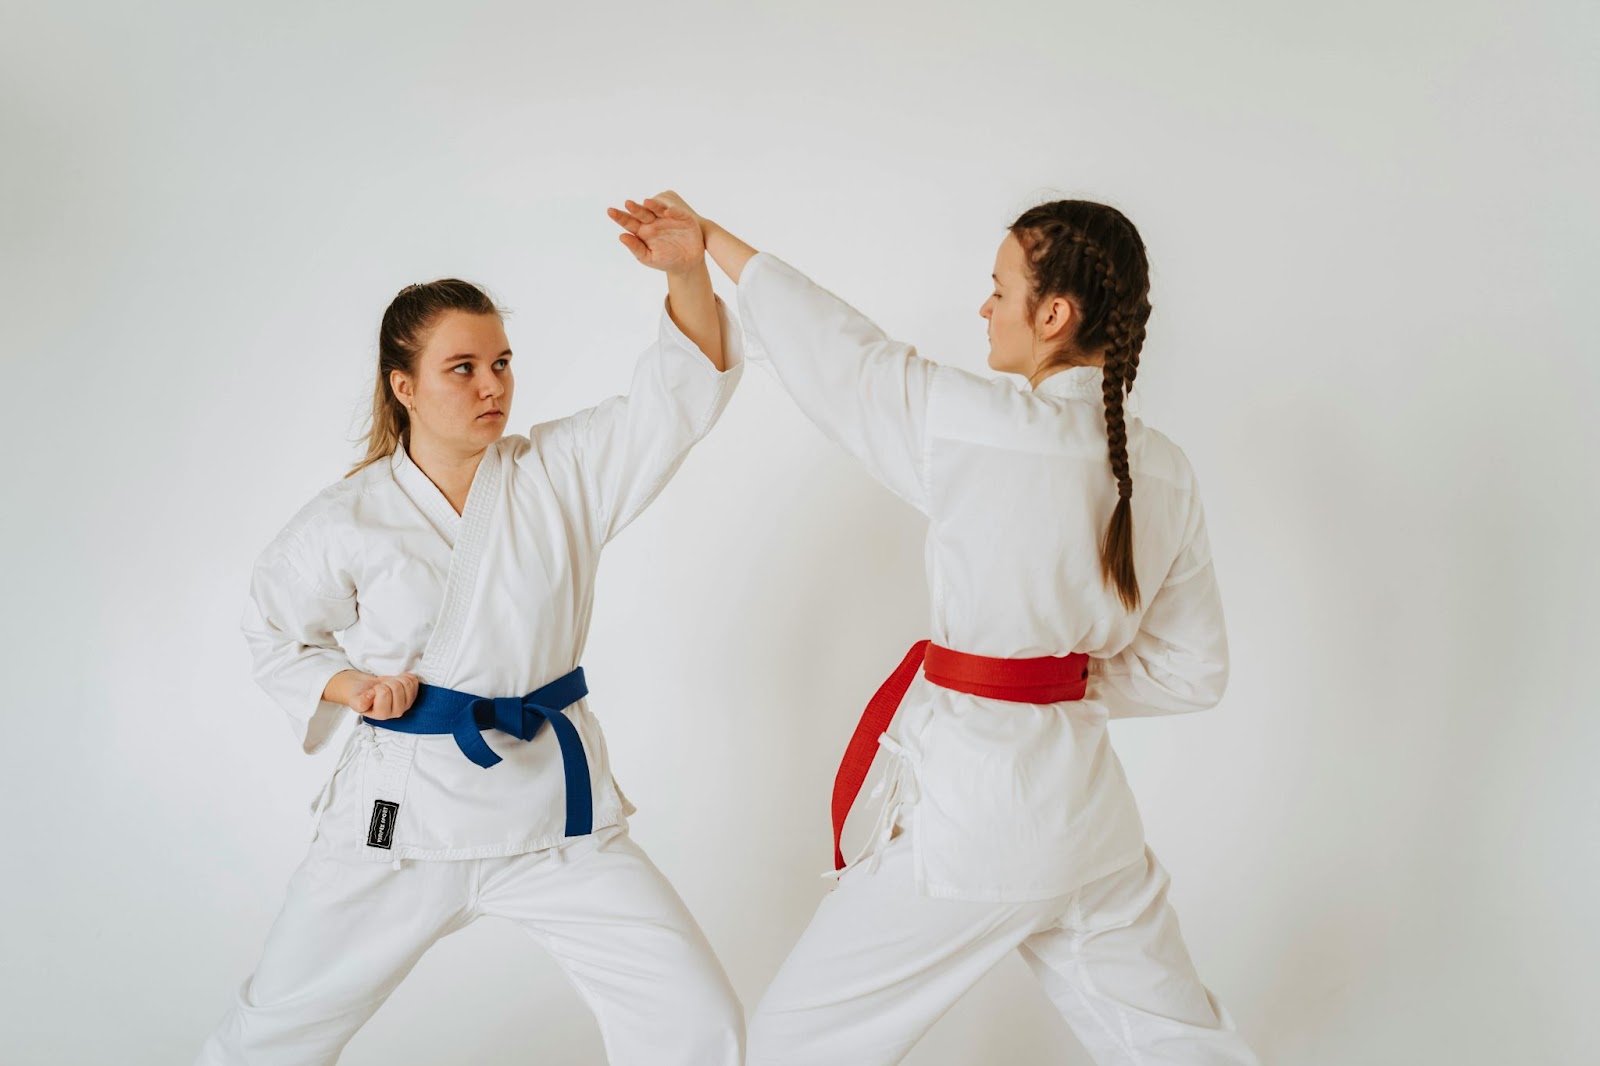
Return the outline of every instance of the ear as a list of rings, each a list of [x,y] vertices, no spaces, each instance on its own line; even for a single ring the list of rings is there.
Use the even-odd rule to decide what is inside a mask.
[[[1036,309],[1035,320],[1035,330],[1038,340],[1045,342],[1057,342],[1069,340],[1075,331],[1078,311],[1069,298],[1062,296],[1055,296],[1044,302]]]
[[[390,372],[389,381],[391,390],[403,407],[410,409],[414,403],[414,395],[413,384],[409,376],[404,371],[394,370]]]

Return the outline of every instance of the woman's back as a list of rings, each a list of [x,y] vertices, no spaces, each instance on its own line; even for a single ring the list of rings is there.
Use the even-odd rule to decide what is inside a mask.
[[[1130,396],[1127,423],[1129,464],[1136,488],[1132,498],[1135,572],[1146,597],[1138,609],[1128,610],[1100,576],[1101,543],[1117,499],[1117,485],[1108,472],[1100,367],[1071,367],[1047,378],[1032,392],[940,366],[932,376],[928,422],[929,579],[936,641],[979,654],[1013,658],[1081,652],[1106,659],[1130,644],[1151,601],[1150,593],[1206,556],[1202,517],[1191,466],[1179,446],[1135,416],[1136,408]]]
[[[1127,396],[1127,453],[1132,480],[1133,562],[1141,597],[1131,610],[1102,574],[1102,546],[1119,494],[1110,471],[1100,367],[1083,366],[1057,371],[1030,391],[920,358],[911,346],[889,338],[865,316],[778,258],[762,252],[749,260],[739,283],[741,307],[754,358],[768,361],[803,411],[890,489],[930,517],[927,563],[934,639],[960,650],[1001,658],[1086,652],[1097,659],[1097,685],[1114,716],[1198,710],[1219,700],[1227,671],[1226,642],[1201,505],[1188,459],[1174,443],[1133,416],[1135,400]]]
[[[1134,417],[1130,401],[1151,308],[1145,247],[1129,219],[1107,205],[1061,200],[1023,213],[997,251],[993,291],[978,311],[988,324],[990,368],[1026,378],[1028,391],[929,362],[795,270],[703,219],[709,252],[737,283],[746,328],[804,414],[892,490],[927,515],[933,639],[917,641],[867,704],[847,747],[833,789],[835,865],[844,868],[843,827],[879,746],[888,761],[877,820],[854,867],[847,870],[774,981],[752,1021],[751,1060],[894,1061],[1009,948],[1018,947],[1094,1053],[1110,1059],[1256,1063],[1187,959],[1166,894],[1167,876],[1148,850],[1134,798],[1108,738],[1108,716],[1199,710],[1217,701],[1227,678],[1227,642],[1193,474],[1181,449]]]
[[[1132,797],[1106,737],[1106,718],[1204,709],[1219,700],[1227,675],[1226,636],[1194,479],[1182,450],[1132,416],[1125,419],[1139,604],[1130,610],[1102,573],[1102,546],[1120,487],[1109,468],[1100,367],[1059,370],[1030,391],[928,361],[780,259],[760,252],[746,263],[739,281],[740,304],[752,359],[765,359],[809,418],[930,521],[927,550],[933,641],[959,652],[1002,659],[1087,653],[1093,656],[1085,699],[1061,704],[1025,705],[962,693],[915,678],[888,735],[898,758],[883,816],[891,822],[896,804],[917,804],[918,879],[933,895],[1014,900],[1058,895],[1132,860],[1143,846],[1143,829]]]

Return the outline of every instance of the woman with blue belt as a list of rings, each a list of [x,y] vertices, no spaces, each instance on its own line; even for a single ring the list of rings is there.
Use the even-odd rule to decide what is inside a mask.
[[[738,1066],[742,1055],[743,1011],[706,939],[671,886],[627,834],[628,802],[615,783],[581,668],[601,548],[650,503],[724,409],[742,370],[736,331],[712,291],[698,224],[684,215],[660,220],[629,243],[639,261],[667,273],[668,297],[656,340],[639,359],[629,393],[518,435],[504,435],[513,399],[512,353],[498,308],[478,288],[455,279],[408,286],[383,316],[368,454],[348,477],[317,495],[270,544],[255,567],[244,624],[259,683],[282,706],[304,751],[317,752],[353,712],[357,721],[313,812],[311,849],[294,876],[257,968],[200,1054],[200,1064],[329,1064],[435,941],[486,915],[513,920],[553,955],[595,1013],[610,1063],[640,1066]]]

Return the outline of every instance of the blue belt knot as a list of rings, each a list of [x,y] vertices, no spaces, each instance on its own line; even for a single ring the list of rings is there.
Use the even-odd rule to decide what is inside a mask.
[[[564,710],[589,694],[581,666],[564,676],[524,696],[489,698],[423,683],[411,708],[399,718],[384,720],[365,719],[375,727],[413,734],[451,734],[462,752],[474,763],[487,769],[502,761],[483,738],[483,730],[495,729],[529,742],[547,721],[554,730],[562,757],[566,783],[566,836],[588,835],[593,829],[592,794],[589,769],[581,737]]]

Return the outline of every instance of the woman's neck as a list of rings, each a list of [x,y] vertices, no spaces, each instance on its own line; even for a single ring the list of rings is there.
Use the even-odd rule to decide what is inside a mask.
[[[1036,389],[1045,380],[1059,373],[1082,366],[1095,366],[1103,369],[1104,363],[1103,356],[1089,356],[1078,362],[1063,362],[1054,364],[1040,371],[1036,371],[1035,375],[1029,379],[1031,388]]]
[[[442,493],[458,515],[463,513],[475,474],[486,450],[481,449],[474,453],[464,453],[437,440],[422,436],[406,440],[407,453],[411,460]]]

